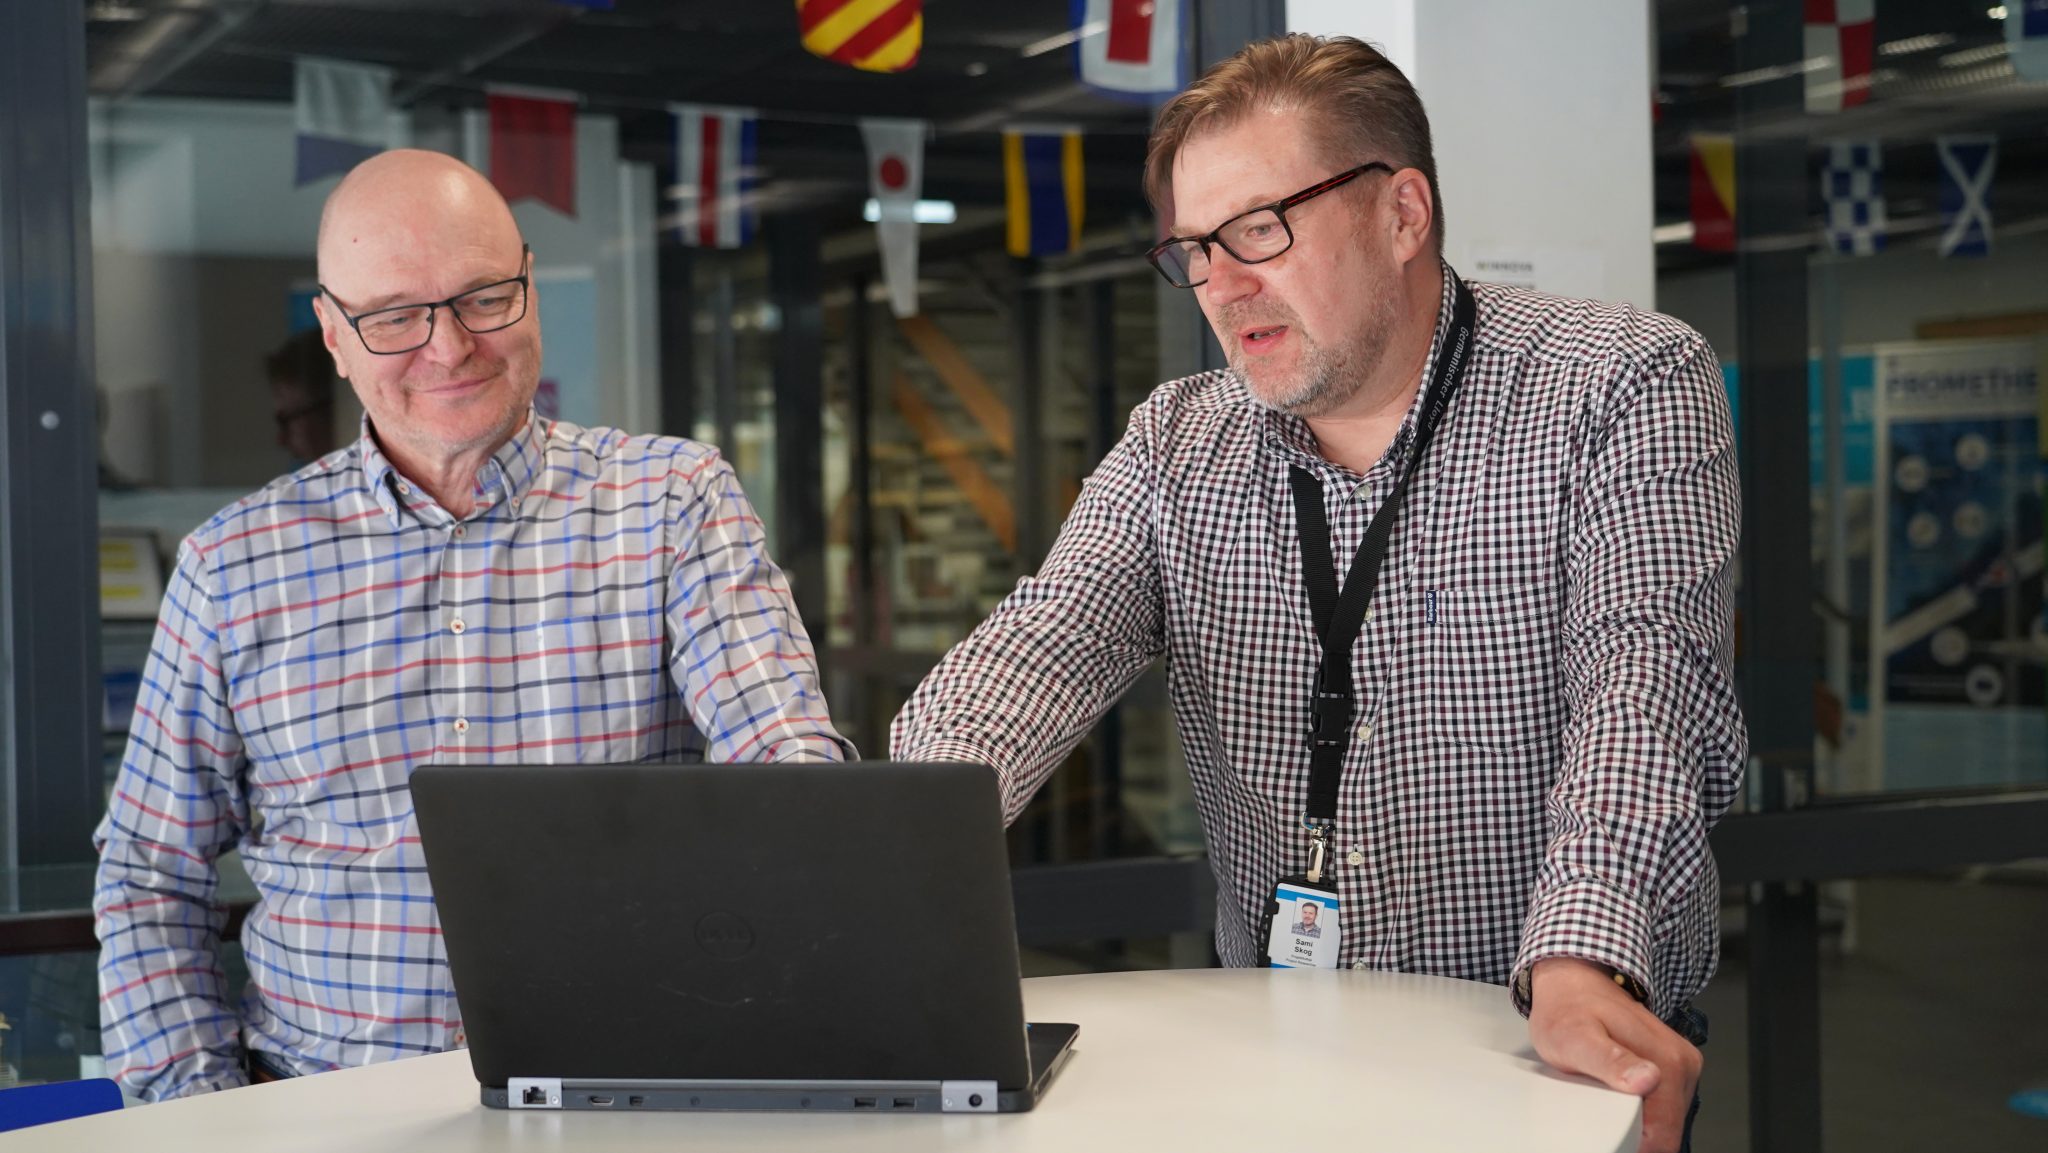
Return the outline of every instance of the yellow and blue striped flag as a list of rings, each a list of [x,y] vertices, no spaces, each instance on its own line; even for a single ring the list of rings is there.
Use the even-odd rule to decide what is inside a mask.
[[[1004,146],[1008,215],[1008,252],[1017,257],[1065,252],[1077,247],[1082,228],[1084,204],[1081,134],[1078,130],[1034,131],[1017,130],[1004,132]]]

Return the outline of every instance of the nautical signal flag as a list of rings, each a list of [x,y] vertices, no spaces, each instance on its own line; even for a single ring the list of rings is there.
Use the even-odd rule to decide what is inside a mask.
[[[889,73],[907,71],[918,62],[922,39],[922,0],[796,0],[802,44],[814,55],[866,71]]]
[[[357,164],[382,151],[389,141],[389,119],[392,70],[382,67],[299,56],[294,62],[296,185],[301,186],[328,176],[346,173]]]
[[[1986,133],[1937,136],[1936,143],[1941,172],[1938,200],[1942,231],[1937,245],[1942,257],[1989,256],[1992,239],[1993,220],[1990,202],[1990,192],[1998,160],[1998,139]]]
[[[1186,74],[1183,30],[1186,26],[1184,0],[1070,0],[1077,41],[1078,69],[1084,83],[1106,93],[1149,96],[1176,92],[1186,84]]]
[[[1736,191],[1734,138],[1725,134],[1696,134],[1692,137],[1690,205],[1695,247],[1711,252],[1734,252],[1736,245]]]
[[[750,243],[758,221],[758,211],[753,199],[757,181],[756,160],[756,117],[747,110],[687,104],[673,105],[677,126],[678,191],[680,200],[680,235],[685,246],[739,248]]]
[[[1874,21],[1874,0],[1805,0],[1804,33],[1805,58],[1813,66],[1804,75],[1806,109],[1811,114],[1826,114],[1862,104],[1868,100],[1875,52]]]
[[[1003,139],[1008,217],[1008,252],[1017,257],[1067,252],[1077,247],[1083,223],[1084,193],[1081,133],[1077,130],[1017,130],[1005,131]]]
[[[860,128],[867,147],[870,194],[878,203],[877,232],[884,281],[895,317],[906,318],[918,314],[918,225],[914,211],[922,189],[924,139],[930,126],[923,120],[862,118]]]
[[[1825,229],[1830,249],[1842,256],[1870,256],[1884,249],[1887,226],[1886,203],[1882,186],[1883,166],[1881,141],[1875,140],[1837,141],[1829,146],[1828,160],[1822,171],[1822,193],[1826,208]]]
[[[490,178],[509,204],[525,198],[537,199],[572,218],[576,217],[576,98],[572,95],[557,96],[525,90],[487,89],[490,145]]]

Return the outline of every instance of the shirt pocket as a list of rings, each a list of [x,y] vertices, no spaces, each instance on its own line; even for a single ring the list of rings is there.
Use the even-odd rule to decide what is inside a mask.
[[[1424,593],[1425,621],[1429,636],[1426,663],[1429,692],[1429,731],[1434,739],[1456,745],[1487,749],[1522,749],[1555,743],[1561,734],[1566,713],[1558,649],[1559,591],[1552,585],[1435,589]]]

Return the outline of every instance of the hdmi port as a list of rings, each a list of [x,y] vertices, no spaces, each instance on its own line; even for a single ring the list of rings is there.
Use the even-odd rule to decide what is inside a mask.
[[[613,1105],[615,1100],[612,1096],[607,1096],[591,1095],[587,1099],[592,1106],[609,1107]]]

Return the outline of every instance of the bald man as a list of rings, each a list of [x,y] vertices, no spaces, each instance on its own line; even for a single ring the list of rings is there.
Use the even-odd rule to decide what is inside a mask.
[[[318,312],[325,347],[367,412],[356,441],[225,509],[184,541],[165,599],[122,769],[97,841],[103,1045],[110,1076],[151,1100],[443,1050],[465,1044],[410,807],[409,773],[421,763],[842,760],[853,752],[827,719],[810,642],[731,468],[708,446],[542,419],[531,409],[543,359],[531,256],[504,201],[478,173],[440,154],[401,150],[364,162],[331,195],[320,223]],[[216,859],[237,848],[260,896],[240,935],[251,979],[239,1006],[230,1004],[221,964]]]

